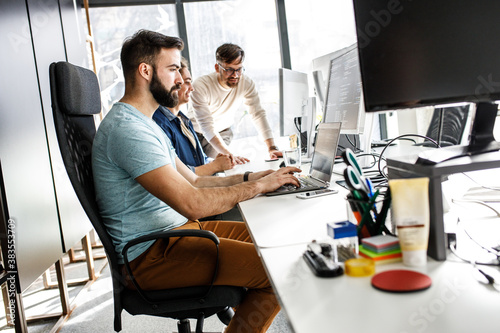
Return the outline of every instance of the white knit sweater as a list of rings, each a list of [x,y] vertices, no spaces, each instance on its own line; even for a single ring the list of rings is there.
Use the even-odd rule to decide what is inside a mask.
[[[259,96],[254,82],[244,74],[235,88],[226,89],[217,81],[217,72],[200,77],[193,82],[194,90],[192,94],[188,115],[193,123],[195,131],[203,134],[208,141],[209,141],[219,132],[233,125],[236,111],[240,106],[242,102],[248,107],[248,111],[259,133],[264,140],[273,137],[272,132],[267,119],[266,112],[261,106]]]

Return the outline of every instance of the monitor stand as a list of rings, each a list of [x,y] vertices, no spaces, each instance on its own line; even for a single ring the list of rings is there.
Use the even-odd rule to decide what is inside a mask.
[[[419,154],[416,164],[425,165],[434,165],[449,160],[465,156],[470,156],[493,151],[500,150],[500,143],[495,140],[493,133],[494,126],[498,111],[498,105],[494,103],[484,102],[476,103],[476,111],[469,145],[465,146],[451,146],[423,152]]]

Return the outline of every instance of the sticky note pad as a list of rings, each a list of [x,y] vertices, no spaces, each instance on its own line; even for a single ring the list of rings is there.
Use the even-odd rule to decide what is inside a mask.
[[[395,249],[399,249],[399,241],[397,237],[389,235],[379,235],[365,238],[361,240],[364,247],[374,252],[378,253],[388,251]]]

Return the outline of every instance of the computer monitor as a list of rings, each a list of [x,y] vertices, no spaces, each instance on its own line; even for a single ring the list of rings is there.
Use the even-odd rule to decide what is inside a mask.
[[[280,136],[289,136],[293,134],[300,135],[301,142],[303,153],[309,154],[311,150],[309,137],[312,133],[312,129],[315,123],[315,116],[316,110],[315,99],[309,97],[309,93],[308,74],[284,68],[279,68],[280,110]]]
[[[335,51],[316,58],[312,60],[312,73],[314,85],[315,92],[321,106],[321,110],[324,110],[323,106],[325,102],[330,67],[330,63],[332,59],[336,58],[345,53],[348,47],[346,47]]]
[[[418,161],[422,164],[434,164],[452,158],[466,154],[470,155],[499,149],[500,145],[494,140],[493,129],[498,107],[494,102],[500,99],[500,39],[500,25],[497,20],[500,15],[500,1],[493,0],[471,1],[441,0],[437,1],[427,0],[414,1],[408,0],[393,1],[379,0],[354,0],[354,8],[358,42],[359,60],[363,85],[364,100],[366,111],[376,111],[398,109],[462,102],[471,102],[476,104],[476,111],[469,146],[454,146],[436,150],[441,155],[429,156]]]
[[[328,81],[324,106],[323,122],[327,123],[334,122],[342,122],[342,128],[341,133],[346,134],[362,134],[364,130],[364,108],[362,102],[362,97],[361,80],[358,57],[358,51],[355,43],[353,44],[336,57],[330,60]]]

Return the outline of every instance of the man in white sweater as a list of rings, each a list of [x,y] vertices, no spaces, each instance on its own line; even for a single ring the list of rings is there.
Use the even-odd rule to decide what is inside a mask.
[[[259,96],[254,83],[251,79],[243,74],[244,70],[243,63],[245,54],[242,48],[236,45],[227,43],[220,46],[216,51],[216,57],[215,72],[198,78],[193,84],[195,90],[192,94],[192,102],[189,112],[189,116],[197,133],[205,153],[211,157],[215,157],[218,153],[229,154],[235,163],[240,164],[248,162],[247,158],[235,155],[231,153],[228,146],[232,140],[233,134],[231,128],[234,122],[234,114],[243,101],[248,108],[249,112],[256,127],[268,148],[270,158],[276,158],[283,155],[275,145],[272,132],[267,119],[266,112],[261,106]]]

